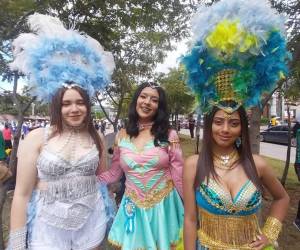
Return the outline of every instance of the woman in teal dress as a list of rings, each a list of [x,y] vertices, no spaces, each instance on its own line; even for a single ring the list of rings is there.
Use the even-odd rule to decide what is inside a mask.
[[[183,184],[185,212],[184,225],[184,242],[185,250],[195,250],[198,243],[198,249],[221,250],[262,249],[275,247],[277,238],[281,229],[282,222],[287,212],[289,201],[288,195],[268,164],[261,156],[252,154],[250,145],[247,114],[245,109],[261,105],[261,97],[266,92],[270,92],[275,89],[276,83],[287,71],[286,64],[287,53],[282,20],[270,7],[268,2],[264,0],[241,1],[237,0],[222,0],[209,7],[201,7],[196,14],[193,23],[195,43],[190,51],[182,60],[187,73],[187,82],[197,96],[201,110],[205,113],[203,140],[201,152],[186,159],[184,169],[184,180]],[[262,202],[262,195],[265,190],[272,196],[273,201],[268,212],[268,217],[263,227],[258,224],[257,214]]]
[[[121,130],[117,138],[110,170],[99,175],[99,180],[109,183],[119,180],[124,172],[126,177],[126,189],[117,214],[108,236],[108,241],[113,245],[125,250],[154,250],[158,249],[163,250],[175,249],[178,243],[180,234],[183,224],[183,206],[181,198],[182,192],[182,175],[183,159],[178,137],[176,131],[170,129],[167,109],[165,92],[162,88],[155,84],[144,83],[137,88],[129,109],[129,120],[126,130]]]

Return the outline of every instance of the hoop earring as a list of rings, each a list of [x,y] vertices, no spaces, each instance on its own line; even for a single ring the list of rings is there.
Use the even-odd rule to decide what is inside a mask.
[[[242,143],[241,137],[239,137],[235,140],[235,144],[238,149],[241,145]]]

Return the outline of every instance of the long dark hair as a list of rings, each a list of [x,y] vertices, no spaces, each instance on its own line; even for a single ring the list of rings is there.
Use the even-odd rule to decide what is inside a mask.
[[[197,171],[195,183],[195,187],[206,180],[209,180],[210,175],[213,179],[218,179],[218,176],[214,168],[213,163],[213,154],[212,147],[213,149],[212,127],[213,119],[216,112],[221,109],[217,107],[213,107],[212,111],[204,117],[204,121],[203,142],[201,150],[199,156],[197,166]],[[262,191],[263,187],[260,179],[259,178],[252,154],[251,149],[248,130],[248,120],[246,112],[244,108],[241,105],[237,110],[240,117],[241,125],[241,145],[238,147],[235,146],[238,152],[240,158],[239,162],[242,166],[247,176],[254,184],[258,190]]]
[[[84,127],[88,132],[92,138],[99,152],[99,156],[101,157],[103,148],[101,139],[93,124],[93,120],[91,114],[91,104],[89,96],[86,90],[83,89],[77,86],[72,86],[72,89],[76,90],[80,95],[82,97],[87,110],[87,114],[84,121]],[[62,87],[56,93],[52,98],[52,101],[50,107],[50,124],[54,129],[52,135],[53,136],[58,133],[58,134],[62,133],[63,129],[63,122],[61,110],[62,108],[62,102],[64,94],[68,88]]]
[[[154,145],[159,146],[161,142],[168,142],[168,132],[170,128],[169,119],[169,114],[167,106],[167,101],[165,91],[161,87],[154,83],[144,83],[139,86],[135,92],[129,107],[128,118],[128,123],[126,127],[126,133],[131,137],[137,137],[139,133],[138,124],[139,117],[136,110],[137,100],[140,94],[144,88],[148,87],[155,88],[159,95],[158,109],[153,119],[153,125],[151,129],[151,133],[154,137]]]

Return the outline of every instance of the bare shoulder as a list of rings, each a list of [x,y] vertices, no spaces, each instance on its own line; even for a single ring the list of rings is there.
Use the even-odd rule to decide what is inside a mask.
[[[43,141],[45,137],[46,129],[44,128],[37,128],[33,130],[26,136],[24,141],[29,140],[33,143],[38,142],[43,142]]]
[[[44,143],[46,130],[44,129],[46,128],[38,128],[33,130],[27,135],[26,136],[24,140],[20,141],[20,146],[18,152],[18,156],[21,157],[27,157],[30,152],[30,154],[31,156],[35,155],[39,153]]]
[[[266,160],[261,156],[256,154],[253,154],[253,158],[256,168],[258,172],[259,176],[261,176],[264,171],[268,168],[268,164]]]

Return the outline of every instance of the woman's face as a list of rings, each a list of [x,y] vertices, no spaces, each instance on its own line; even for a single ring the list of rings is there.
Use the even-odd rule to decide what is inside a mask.
[[[139,96],[138,97],[136,107],[136,113],[137,111],[139,117],[139,121],[145,122],[149,122],[152,121],[157,111],[159,102],[159,95],[158,91],[154,88],[149,87],[145,87],[141,92]]]
[[[77,90],[71,88],[66,90],[63,96],[61,110],[63,122],[68,126],[77,127],[81,126],[84,122],[87,115],[87,108],[85,102],[84,104],[84,100]]]
[[[216,144],[217,145],[221,147],[230,147],[234,144],[236,139],[241,135],[241,122],[240,117],[238,112],[236,111],[230,114],[227,113],[223,110],[218,110],[215,114],[213,119],[212,126],[212,135],[213,139]]]

